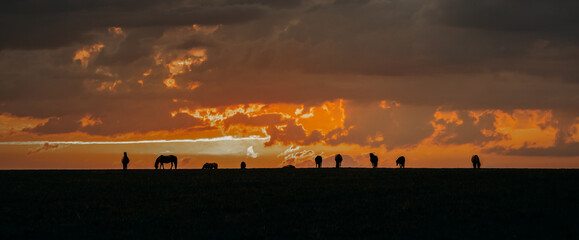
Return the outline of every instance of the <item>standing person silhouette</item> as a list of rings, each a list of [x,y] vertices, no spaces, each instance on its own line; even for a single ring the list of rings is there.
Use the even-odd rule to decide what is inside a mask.
[[[123,156],[121,163],[122,161],[123,166],[123,170],[127,170],[128,164],[130,161],[127,155],[127,152],[124,152],[124,158]]]
[[[336,164],[336,168],[340,168],[342,160],[343,160],[342,156],[339,154],[337,154],[335,158]]]

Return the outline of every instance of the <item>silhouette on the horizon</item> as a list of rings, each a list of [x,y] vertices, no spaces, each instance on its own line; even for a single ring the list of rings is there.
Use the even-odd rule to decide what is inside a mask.
[[[404,168],[405,166],[405,158],[404,156],[400,156],[396,161],[396,166],[400,165],[400,168]]]
[[[479,155],[473,155],[471,159],[472,165],[473,163],[473,168],[480,168],[481,165],[480,160],[478,156]]]
[[[240,169],[245,169],[246,167],[246,163],[242,161],[240,167],[242,168]]]
[[[124,155],[121,162],[122,162],[123,168],[123,170],[127,170],[128,166],[128,165],[130,161],[127,155],[127,152],[124,152]]]
[[[322,166],[322,157],[318,155],[319,156],[316,156],[315,160],[316,168],[321,168]]]
[[[370,160],[372,164],[373,169],[374,168],[377,168],[378,162],[378,157],[372,153],[368,154],[370,155]]]
[[[341,167],[341,163],[343,159],[341,155],[339,154],[338,154],[335,156],[336,168],[340,168]]]
[[[218,169],[218,164],[216,163],[205,163],[202,168],[203,169]]]
[[[282,168],[286,168],[295,169],[296,167],[290,164],[290,165],[283,166]]]
[[[176,170],[177,168],[177,157],[173,155],[167,155],[169,156],[161,155],[156,159],[155,164],[155,169],[158,169],[160,164],[162,169],[164,169],[164,163],[171,163],[171,165],[170,169],[174,168],[172,167],[174,166]]]

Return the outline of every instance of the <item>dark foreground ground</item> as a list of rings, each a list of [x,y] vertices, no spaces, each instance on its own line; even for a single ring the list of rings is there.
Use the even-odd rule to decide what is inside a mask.
[[[97,239],[123,238],[130,239],[251,239],[255,238],[294,239],[330,238],[351,239],[383,238],[456,239],[484,238],[499,239],[579,239],[579,170],[408,169],[248,169],[205,171],[198,170],[156,171],[151,170],[109,171],[0,171],[0,239],[32,238]]]

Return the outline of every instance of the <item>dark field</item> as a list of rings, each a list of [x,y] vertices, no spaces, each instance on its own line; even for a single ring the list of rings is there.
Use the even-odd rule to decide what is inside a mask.
[[[265,169],[223,170],[214,171],[188,170],[131,170],[124,172],[118,170],[88,171],[0,171],[0,239],[31,238],[99,239],[116,238],[138,239],[279,238],[339,238],[343,239],[390,238],[467,239],[471,238],[548,239],[579,239],[579,170],[447,169]]]

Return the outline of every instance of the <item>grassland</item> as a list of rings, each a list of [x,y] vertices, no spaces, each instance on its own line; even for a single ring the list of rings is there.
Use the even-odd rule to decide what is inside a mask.
[[[188,170],[168,171],[136,170],[22,171],[0,171],[0,239],[32,238],[97,239],[117,238],[138,239],[248,239],[258,238],[289,239],[315,239],[319,238],[360,239],[378,238],[477,239],[487,238],[500,239],[579,239],[579,170],[475,169],[260,169],[232,170],[221,169],[214,171]]]

